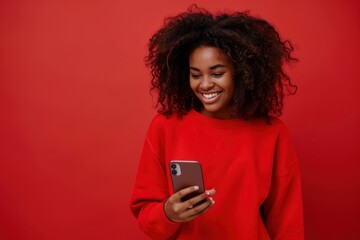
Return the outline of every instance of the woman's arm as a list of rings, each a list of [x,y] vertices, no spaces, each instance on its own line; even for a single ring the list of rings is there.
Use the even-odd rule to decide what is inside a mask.
[[[303,211],[301,185],[301,179],[298,160],[297,159],[293,147],[290,143],[288,133],[284,125],[282,126],[278,137],[274,162],[272,181],[269,194],[262,206],[262,212],[265,224],[269,234],[272,240],[304,240]]]
[[[181,224],[172,222],[165,216],[163,206],[169,195],[165,168],[164,163],[160,160],[158,155],[154,152],[154,148],[148,135],[147,135],[140,160],[132,196],[130,202],[130,208],[138,221],[140,229],[146,233],[150,237],[154,239],[169,239],[177,230],[180,225]],[[148,134],[152,132],[152,129],[149,129]]]

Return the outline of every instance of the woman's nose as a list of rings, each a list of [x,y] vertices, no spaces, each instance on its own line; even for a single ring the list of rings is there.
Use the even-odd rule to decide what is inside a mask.
[[[203,78],[201,80],[200,84],[200,88],[203,90],[207,90],[211,89],[214,85],[213,81],[212,81],[211,77],[207,76],[203,76]]]

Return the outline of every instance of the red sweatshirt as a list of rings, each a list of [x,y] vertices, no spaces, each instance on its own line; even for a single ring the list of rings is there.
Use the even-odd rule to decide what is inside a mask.
[[[298,240],[303,239],[303,214],[299,165],[285,126],[279,119],[272,118],[270,126],[263,120],[256,120],[246,121],[238,119],[222,120],[207,117],[191,109],[187,115],[180,119],[176,115],[167,119],[161,115],[157,115],[153,120],[148,130],[145,140],[132,197],[130,201],[130,208],[138,220],[140,228],[149,236],[154,239],[184,239],[189,240],[210,239],[273,240]],[[206,189],[215,188],[217,192],[213,197],[215,204],[210,210],[203,215],[189,222],[183,223],[175,223],[166,218],[163,209],[163,203],[173,194],[169,168],[169,160],[188,160],[198,160],[202,166]]]

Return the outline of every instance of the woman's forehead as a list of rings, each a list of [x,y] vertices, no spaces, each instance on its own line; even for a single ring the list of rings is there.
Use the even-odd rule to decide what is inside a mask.
[[[189,57],[189,61],[190,65],[197,64],[201,65],[206,64],[212,64],[210,65],[219,64],[223,64],[227,65],[231,62],[228,56],[220,49],[215,47],[209,46],[201,46],[192,51],[192,52]]]

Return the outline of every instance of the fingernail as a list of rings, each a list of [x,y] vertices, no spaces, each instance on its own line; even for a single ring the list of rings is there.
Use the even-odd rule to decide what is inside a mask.
[[[210,191],[207,191],[205,192],[207,197],[210,197],[211,195]]]
[[[200,188],[198,186],[194,186],[194,190],[198,190]]]

